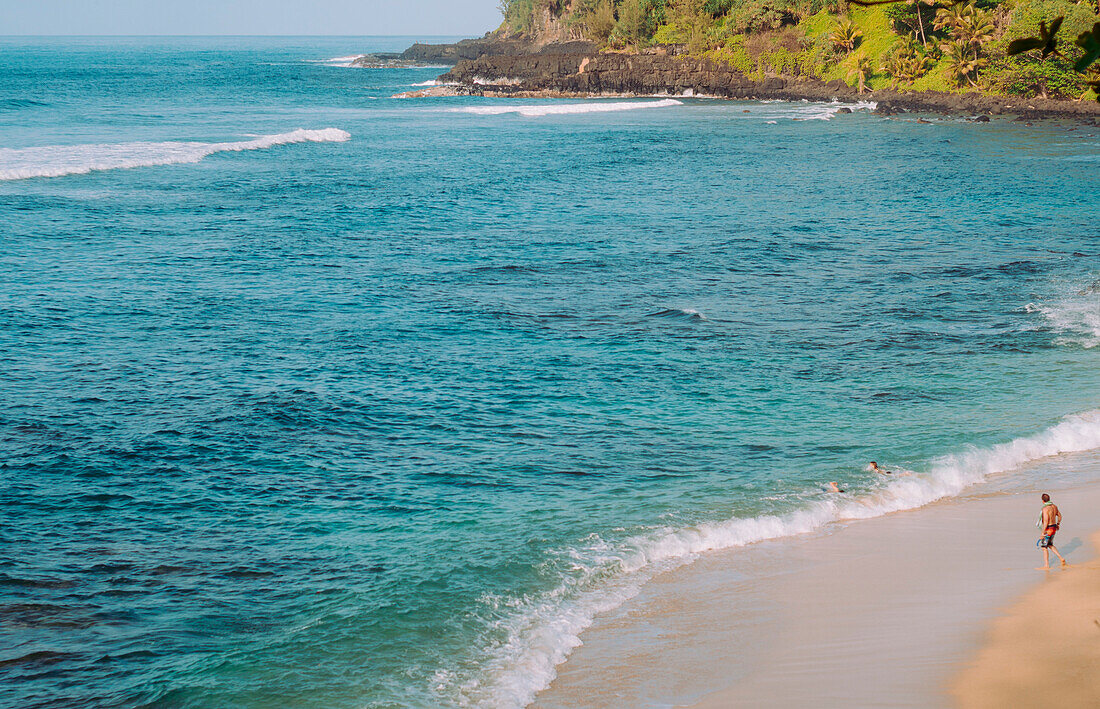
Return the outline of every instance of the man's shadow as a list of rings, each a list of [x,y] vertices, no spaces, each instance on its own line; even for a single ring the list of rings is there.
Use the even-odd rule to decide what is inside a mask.
[[[1059,550],[1065,554],[1069,554],[1083,546],[1083,541],[1078,537],[1076,537],[1071,540],[1063,547]]]

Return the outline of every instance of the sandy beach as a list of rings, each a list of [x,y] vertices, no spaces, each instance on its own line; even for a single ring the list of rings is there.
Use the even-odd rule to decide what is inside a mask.
[[[1094,549],[1084,540],[1093,533],[1100,486],[1090,485],[1053,493],[1066,519],[1057,543],[1074,567],[1045,574],[1034,569],[1043,559],[1035,546],[1039,493],[1032,490],[960,498],[878,518],[837,525],[828,532],[705,555],[691,565],[659,576],[634,599],[598,622],[582,636],[583,643],[559,669],[557,680],[537,698],[537,707],[691,706],[696,707],[947,707],[959,702],[966,707],[1007,706],[987,689],[1025,657],[1046,656],[1054,663],[1071,655],[1064,678],[1094,659],[1084,653],[1083,640],[1057,651],[1033,644],[1024,656],[1018,646],[1039,621],[1060,638],[1063,621],[1053,621],[1049,608],[1096,609]],[[1007,607],[1018,602],[1005,620],[998,621],[991,636],[988,629]],[[977,657],[979,662],[961,681],[954,678]],[[1081,692],[1096,691],[1080,681]]]
[[[1100,700],[1100,563],[1091,561],[1073,565],[1063,573],[1052,573],[1036,588],[1027,594],[995,622],[987,642],[974,661],[955,682],[954,691],[958,706],[964,709],[991,709],[995,707],[1048,705],[1071,707],[1096,706]],[[1089,540],[1093,557],[1100,544],[1099,533]]]

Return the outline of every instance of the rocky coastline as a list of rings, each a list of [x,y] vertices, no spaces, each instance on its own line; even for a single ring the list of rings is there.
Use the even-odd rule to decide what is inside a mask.
[[[439,77],[440,86],[400,95],[406,97],[465,95],[496,97],[570,97],[655,95],[698,96],[748,100],[875,101],[878,114],[929,113],[971,116],[1011,116],[1022,120],[1061,119],[1093,124],[1100,120],[1100,102],[1072,101],[967,92],[960,93],[881,90],[862,92],[840,80],[825,82],[806,76],[777,76],[755,79],[724,63],[689,55],[679,47],[657,47],[638,53],[599,51],[589,42],[556,43],[539,46],[518,41],[488,38],[449,45],[413,45],[402,57],[419,60],[455,64],[453,69]]]

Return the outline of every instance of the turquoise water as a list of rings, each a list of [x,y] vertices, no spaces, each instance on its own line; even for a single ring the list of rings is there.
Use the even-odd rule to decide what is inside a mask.
[[[0,465],[0,703],[10,706],[288,707],[523,706],[599,610],[613,607],[653,573],[706,550],[827,527],[830,521],[916,506],[1059,452],[1099,448],[1100,320],[1098,129],[947,120],[928,125],[817,105],[673,99],[565,101],[387,98],[435,78],[440,69],[353,69],[325,59],[404,48],[413,38],[0,39]],[[864,471],[871,458],[916,475],[889,481]],[[844,499],[821,494],[827,480],[842,481]]]

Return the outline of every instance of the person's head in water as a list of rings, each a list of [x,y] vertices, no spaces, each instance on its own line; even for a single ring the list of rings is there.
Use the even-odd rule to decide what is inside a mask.
[[[1043,493],[1041,497],[1042,501],[1045,503],[1050,501],[1050,495],[1045,493]]]
[[[844,492],[844,490],[840,489],[837,482],[829,482],[830,490],[828,491],[838,493]]]

